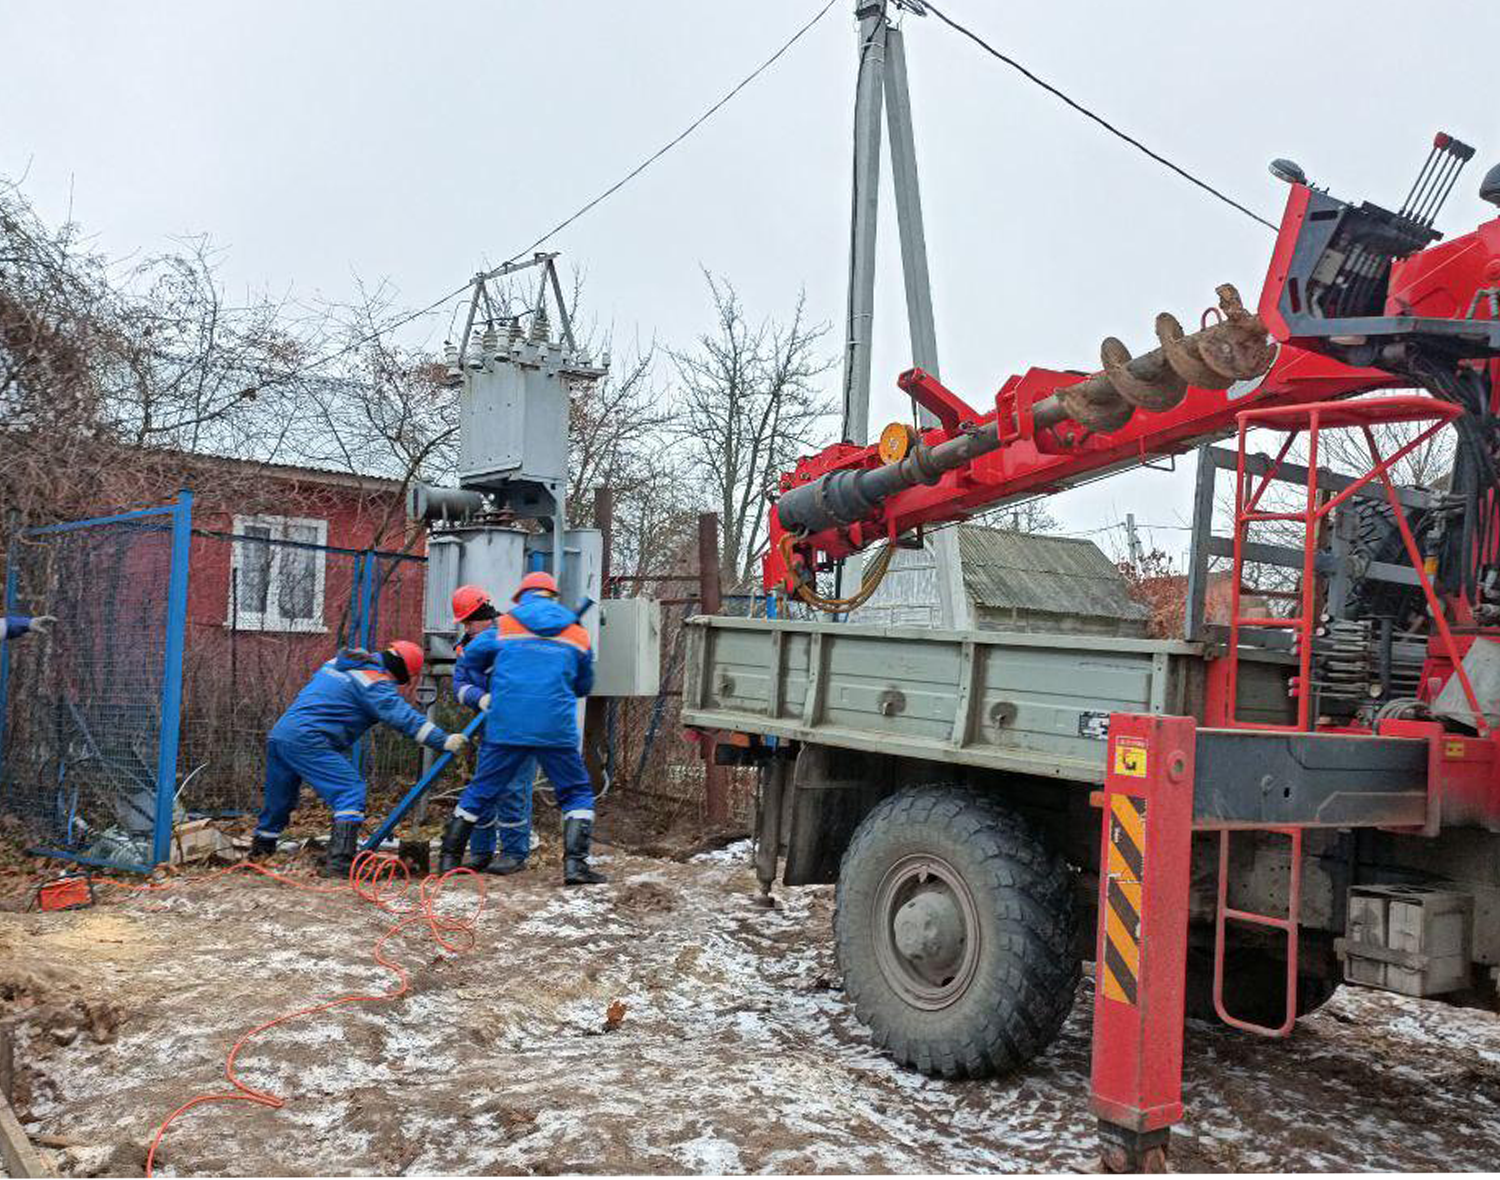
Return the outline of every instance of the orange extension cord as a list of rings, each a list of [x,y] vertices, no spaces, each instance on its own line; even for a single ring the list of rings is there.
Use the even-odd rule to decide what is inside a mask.
[[[416,899],[405,904],[413,885],[406,864],[386,854],[362,852],[354,860],[347,883],[319,885],[280,874],[251,862],[242,862],[195,880],[205,881],[239,872],[252,872],[306,892],[336,894],[348,891],[398,919],[373,943],[373,959],[395,976],[396,984],[391,990],[372,994],[352,993],[288,1012],[246,1030],[229,1050],[224,1071],[233,1090],[198,1094],[171,1112],[161,1123],[146,1157],[145,1176],[153,1176],[155,1156],[169,1127],[181,1116],[198,1105],[223,1102],[246,1102],[278,1110],[286,1104],[283,1097],[248,1085],[236,1075],[236,1057],[253,1037],[291,1020],[354,1003],[392,1001],[402,996],[410,989],[407,969],[384,955],[385,944],[410,926],[426,925],[437,945],[448,953],[461,954],[475,947],[477,925],[486,905],[487,883],[482,876],[464,868],[421,880]],[[478,887],[474,909],[468,916],[448,917],[438,914],[437,900],[449,880],[460,875],[475,877]],[[158,892],[173,888],[189,879],[144,885],[115,880],[108,882],[136,892]]]

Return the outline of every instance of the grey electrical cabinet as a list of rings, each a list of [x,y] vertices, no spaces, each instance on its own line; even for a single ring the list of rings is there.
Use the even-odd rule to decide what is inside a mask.
[[[659,602],[642,598],[609,599],[600,604],[600,630],[594,695],[609,697],[655,696],[660,690],[661,634],[661,614]]]
[[[429,539],[424,611],[424,629],[432,659],[450,662],[454,657],[453,641],[458,633],[458,625],[452,618],[451,595],[458,586],[468,584],[479,585],[489,591],[501,609],[517,586],[524,571],[526,545],[531,536],[518,529],[486,527],[456,529],[431,535]]]

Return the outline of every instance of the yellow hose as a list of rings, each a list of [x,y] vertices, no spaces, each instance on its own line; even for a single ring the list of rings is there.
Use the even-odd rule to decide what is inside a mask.
[[[889,569],[897,547],[894,542],[889,542],[867,566],[859,590],[847,598],[827,598],[818,594],[814,586],[798,577],[793,567],[793,535],[788,533],[781,538],[780,551],[788,575],[794,579],[793,594],[797,600],[826,613],[847,613],[866,603],[879,587]]]

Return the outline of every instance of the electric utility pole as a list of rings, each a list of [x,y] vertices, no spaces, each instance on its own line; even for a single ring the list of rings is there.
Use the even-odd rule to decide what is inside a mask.
[[[843,383],[843,438],[860,446],[870,442],[869,409],[882,125],[883,112],[891,143],[891,163],[913,365],[939,376],[936,337],[902,31],[886,19],[887,4],[876,0],[855,0],[855,15],[859,22],[858,74],[855,110],[851,242]],[[935,531],[928,543],[935,560],[943,627],[963,629],[972,625],[955,529]],[[844,588],[851,591],[859,579],[859,558],[845,560]],[[923,429],[938,425],[935,416],[920,408],[918,421]]]

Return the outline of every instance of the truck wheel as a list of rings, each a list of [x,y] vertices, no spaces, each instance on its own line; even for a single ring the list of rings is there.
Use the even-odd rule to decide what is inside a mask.
[[[976,793],[952,786],[908,788],[882,801],[862,820],[844,854],[838,879],[835,924],[837,952],[845,989],[877,1045],[902,1064],[944,1078],[983,1077],[1015,1070],[1049,1047],[1071,1009],[1080,972],[1073,941],[1076,911],[1070,870],[1023,819]]]

